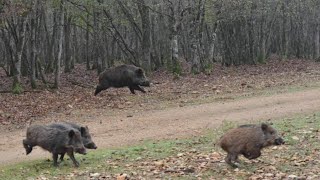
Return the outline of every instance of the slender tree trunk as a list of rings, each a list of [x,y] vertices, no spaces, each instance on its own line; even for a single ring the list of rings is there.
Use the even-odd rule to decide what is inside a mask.
[[[178,67],[179,69],[178,65],[179,66],[178,62],[179,56],[178,38],[178,35],[175,33],[174,33],[172,38],[171,41],[171,46],[172,56],[172,60],[173,72],[179,73],[178,70],[179,72]]]
[[[194,12],[194,17],[192,21],[191,22],[191,42],[190,46],[192,59],[192,72],[194,73],[198,73],[202,70],[200,69],[204,66],[201,63],[201,39],[202,35],[201,34],[201,30],[200,30],[202,25],[201,20],[203,19],[201,19],[203,8],[203,0],[200,0],[198,3],[198,12]],[[196,10],[195,8],[194,11]]]
[[[71,17],[67,17],[70,15],[67,12],[66,8],[64,11],[65,14],[64,17],[65,18],[64,23],[65,23],[64,26],[64,46],[65,52],[64,50],[65,60],[64,58],[65,65],[64,72],[68,73],[71,72],[71,54],[70,49],[71,51],[70,44],[70,36],[71,32],[70,29]]]
[[[171,16],[169,22],[171,31],[170,34],[170,38],[171,62],[170,61],[172,68],[171,66],[173,72],[176,73],[180,74],[179,69],[178,58],[179,60],[179,51],[178,34],[178,29],[179,23],[181,23],[177,18],[175,14],[173,4],[171,4],[170,10],[170,14]],[[177,22],[178,21],[180,22]]]
[[[138,2],[138,7],[141,18],[142,28],[142,44],[141,42],[142,50],[142,66],[148,73],[151,69],[150,65],[151,63],[151,52],[150,48],[151,44],[151,36],[150,21],[149,10],[144,0],[137,0]]]
[[[31,26],[32,30],[31,35],[32,33],[31,40],[32,51],[31,54],[31,77],[30,75],[31,83],[31,87],[34,89],[36,89],[37,85],[36,84],[36,60],[37,56],[36,41],[37,37],[36,32],[36,25],[35,20],[36,16],[33,16],[31,22]]]
[[[282,23],[283,28],[283,32],[282,36],[283,40],[283,58],[286,59],[288,58],[289,52],[289,17],[285,14],[287,13],[286,8],[287,4],[288,6],[288,1],[286,0],[283,3],[283,25]]]
[[[50,37],[50,33],[48,29],[50,28],[50,22],[45,21],[44,23],[45,25],[47,44],[48,54],[47,59],[48,57],[48,63],[46,67],[46,73],[52,73],[54,70],[54,64],[56,59],[55,52],[55,45],[58,32],[57,33],[59,24],[57,21],[58,16],[58,12],[57,10],[53,10],[53,23],[52,34]],[[45,16],[44,19],[46,19]]]
[[[19,94],[22,92],[21,77],[21,69],[22,57],[25,45],[26,39],[26,30],[27,18],[24,18],[22,24],[22,33],[20,37],[20,41],[16,44],[16,53],[15,58],[16,60],[14,64],[15,72],[13,83],[13,93]]]
[[[38,54],[37,44],[40,43],[36,40],[38,40],[39,32],[39,24],[38,20],[42,17],[37,15],[39,15],[39,2],[40,1],[36,0],[33,7],[31,17],[31,21],[30,25],[31,33],[30,40],[31,38],[31,72],[30,76],[31,86],[34,90],[35,89],[37,88],[36,80],[37,64],[36,62]],[[41,24],[41,21],[40,22]]]
[[[63,44],[64,32],[64,27],[63,29],[64,23],[64,4],[63,0],[61,0],[60,5],[60,13],[61,17],[60,18],[60,22],[59,26],[60,28],[59,47],[58,57],[56,63],[55,80],[54,86],[55,88],[59,88],[60,86],[60,79],[61,63],[63,47],[62,44]]]
[[[38,57],[37,57],[36,61],[38,69],[38,70],[40,74],[41,79],[44,84],[47,84],[47,79],[44,72],[43,66],[40,61]]]
[[[100,60],[99,45],[98,32],[99,34],[99,21],[98,23],[99,17],[99,10],[95,9],[93,11],[93,44],[93,50],[94,54],[93,55],[93,59],[94,63],[93,64],[92,69],[97,69],[97,73],[98,75],[101,71],[100,68],[100,63],[99,65]]]
[[[86,39],[86,45],[85,49],[86,53],[86,69],[89,70],[90,70],[90,65],[89,50],[89,27],[90,29],[89,22],[89,13],[87,13],[86,20],[87,20],[86,27],[86,37],[85,35]]]
[[[79,36],[78,36],[78,32],[76,27],[74,27],[73,30],[73,41],[72,45],[73,53],[73,60],[71,64],[72,68],[74,68],[75,63],[79,63],[81,61],[79,61],[81,58],[80,59],[81,55],[80,57],[81,53],[79,52],[81,52],[79,44],[82,44],[80,43],[79,42],[78,37],[81,37]]]
[[[320,41],[320,36],[319,38],[320,34],[320,23],[318,23],[316,24],[315,33],[315,40],[314,38],[315,44],[315,48],[314,59],[316,59],[320,61],[320,43],[319,45]]]

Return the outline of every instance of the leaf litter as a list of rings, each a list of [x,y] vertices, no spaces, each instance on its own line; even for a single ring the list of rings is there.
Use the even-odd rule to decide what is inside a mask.
[[[195,137],[186,141],[180,140],[175,140],[168,155],[163,157],[156,155],[162,151],[160,147],[153,149],[143,148],[139,157],[133,159],[128,154],[125,158],[111,157],[107,157],[98,163],[103,163],[97,167],[86,167],[86,171],[79,170],[71,175],[63,175],[55,177],[58,179],[67,179],[71,176],[75,179],[137,179],[141,180],[154,179],[235,179],[264,180],[270,179],[315,180],[320,178],[320,150],[319,152],[320,143],[319,139],[320,135],[320,126],[319,122],[308,123],[302,126],[296,127],[296,132],[303,134],[308,134],[308,136],[303,138],[299,141],[290,141],[290,137],[296,134],[283,127],[288,125],[293,126],[300,121],[305,121],[308,119],[298,118],[293,122],[290,120],[275,121],[273,124],[281,130],[286,140],[286,144],[281,146],[275,146],[264,149],[260,158],[252,160],[248,160],[240,155],[240,163],[238,168],[233,168],[227,165],[224,160],[226,153],[214,145],[214,141],[216,141],[219,136],[212,138],[212,136]],[[129,151],[120,152],[115,150],[114,154],[125,154]],[[320,113],[313,118],[320,121]],[[220,135],[223,133],[216,131]],[[150,155],[150,150],[154,153]],[[41,177],[47,177],[42,174]],[[161,141],[157,143],[161,144]]]
[[[96,71],[87,71],[84,65],[77,65],[71,74],[61,73],[61,87],[57,90],[49,88],[52,84],[45,85],[38,81],[38,90],[32,90],[27,76],[22,78],[23,87],[25,92],[19,95],[15,95],[10,93],[0,93],[0,123],[4,130],[15,128],[23,128],[27,125],[34,122],[40,122],[45,117],[54,113],[62,113],[68,115],[75,111],[92,113],[91,111],[102,109],[116,112],[119,111],[141,111],[158,108],[162,108],[168,104],[172,104],[178,106],[183,106],[196,100],[205,100],[211,97],[216,97],[220,96],[240,93],[244,94],[252,91],[284,86],[297,85],[304,86],[320,80],[320,64],[312,61],[298,59],[282,61],[274,57],[268,64],[251,66],[245,65],[234,67],[224,67],[218,64],[214,65],[213,69],[210,74],[200,74],[194,75],[189,73],[185,73],[177,78],[173,75],[165,71],[161,70],[154,72],[149,77],[153,83],[151,87],[147,89],[147,94],[130,95],[128,88],[114,89],[110,88],[96,97],[93,94],[97,80],[97,76]],[[4,72],[0,70],[0,92],[5,92],[10,91],[12,83],[12,77],[6,77]],[[54,81],[53,75],[49,74],[47,78],[50,83]]]

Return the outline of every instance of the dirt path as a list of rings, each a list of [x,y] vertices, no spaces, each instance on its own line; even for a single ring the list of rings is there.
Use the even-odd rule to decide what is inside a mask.
[[[88,124],[93,135],[93,138],[99,148],[105,148],[133,144],[146,139],[164,139],[196,135],[202,132],[202,129],[218,127],[225,120],[230,121],[248,123],[257,120],[264,120],[284,117],[302,113],[310,113],[320,111],[320,88],[309,90],[301,92],[287,93],[265,97],[254,97],[250,98],[225,102],[213,103],[160,110],[151,111],[133,114],[133,117],[127,117],[127,114],[114,116],[109,116],[105,114],[95,117],[89,122],[81,122]],[[5,139],[0,142],[0,164],[5,164],[42,158],[46,157],[50,158],[50,154],[42,150],[35,149],[30,155],[26,156],[21,142],[25,135],[25,130],[21,130],[13,132],[4,133],[0,136]]]

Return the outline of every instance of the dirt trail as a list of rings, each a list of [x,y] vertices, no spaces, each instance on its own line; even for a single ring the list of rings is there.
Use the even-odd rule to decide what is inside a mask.
[[[200,134],[202,129],[218,127],[225,120],[230,121],[247,123],[257,120],[264,120],[284,117],[302,113],[310,113],[320,111],[320,88],[309,90],[301,92],[286,93],[264,97],[253,97],[246,99],[241,99],[225,102],[221,102],[190,106],[173,108],[162,110],[157,110],[134,114],[133,117],[127,117],[127,114],[114,116],[102,115],[95,117],[95,121],[85,122],[89,126],[91,131],[94,135],[93,138],[99,148],[105,148],[133,144],[146,139],[164,139],[189,136]],[[42,158],[46,157],[50,158],[50,154],[42,150],[35,149],[30,155],[26,156],[21,142],[25,135],[25,130],[21,130],[13,132],[4,133],[0,136],[5,139],[0,142],[0,164],[5,164]]]

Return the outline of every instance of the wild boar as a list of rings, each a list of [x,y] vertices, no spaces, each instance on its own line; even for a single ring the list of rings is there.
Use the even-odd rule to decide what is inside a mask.
[[[116,88],[127,87],[129,88],[131,93],[135,95],[135,90],[138,90],[144,93],[147,92],[140,86],[144,86],[148,87],[150,86],[150,82],[146,77],[142,68],[134,66],[135,65],[121,65],[116,67],[107,69],[99,75],[99,83],[97,86],[94,94],[95,96],[102,91],[112,87]]]
[[[81,133],[77,130],[73,129],[69,130],[62,130],[55,128],[51,128],[47,126],[43,125],[34,125],[27,128],[26,139],[23,140],[23,145],[26,151],[27,156],[31,152],[34,146],[39,146],[44,149],[52,153],[53,155],[53,165],[58,166],[57,160],[59,154],[63,154],[67,153],[70,157],[76,167],[78,167],[79,163],[74,156],[74,152],[81,154],[86,154],[86,150],[82,142],[81,137]]]
[[[261,149],[273,145],[279,145],[284,144],[284,140],[278,135],[276,130],[271,126],[267,124],[263,123],[260,125],[243,125],[228,131],[222,136],[219,143],[222,149],[228,153],[225,159],[226,163],[236,168],[234,162],[238,162],[238,155],[242,154],[248,159],[253,159],[258,158],[261,154]]]

